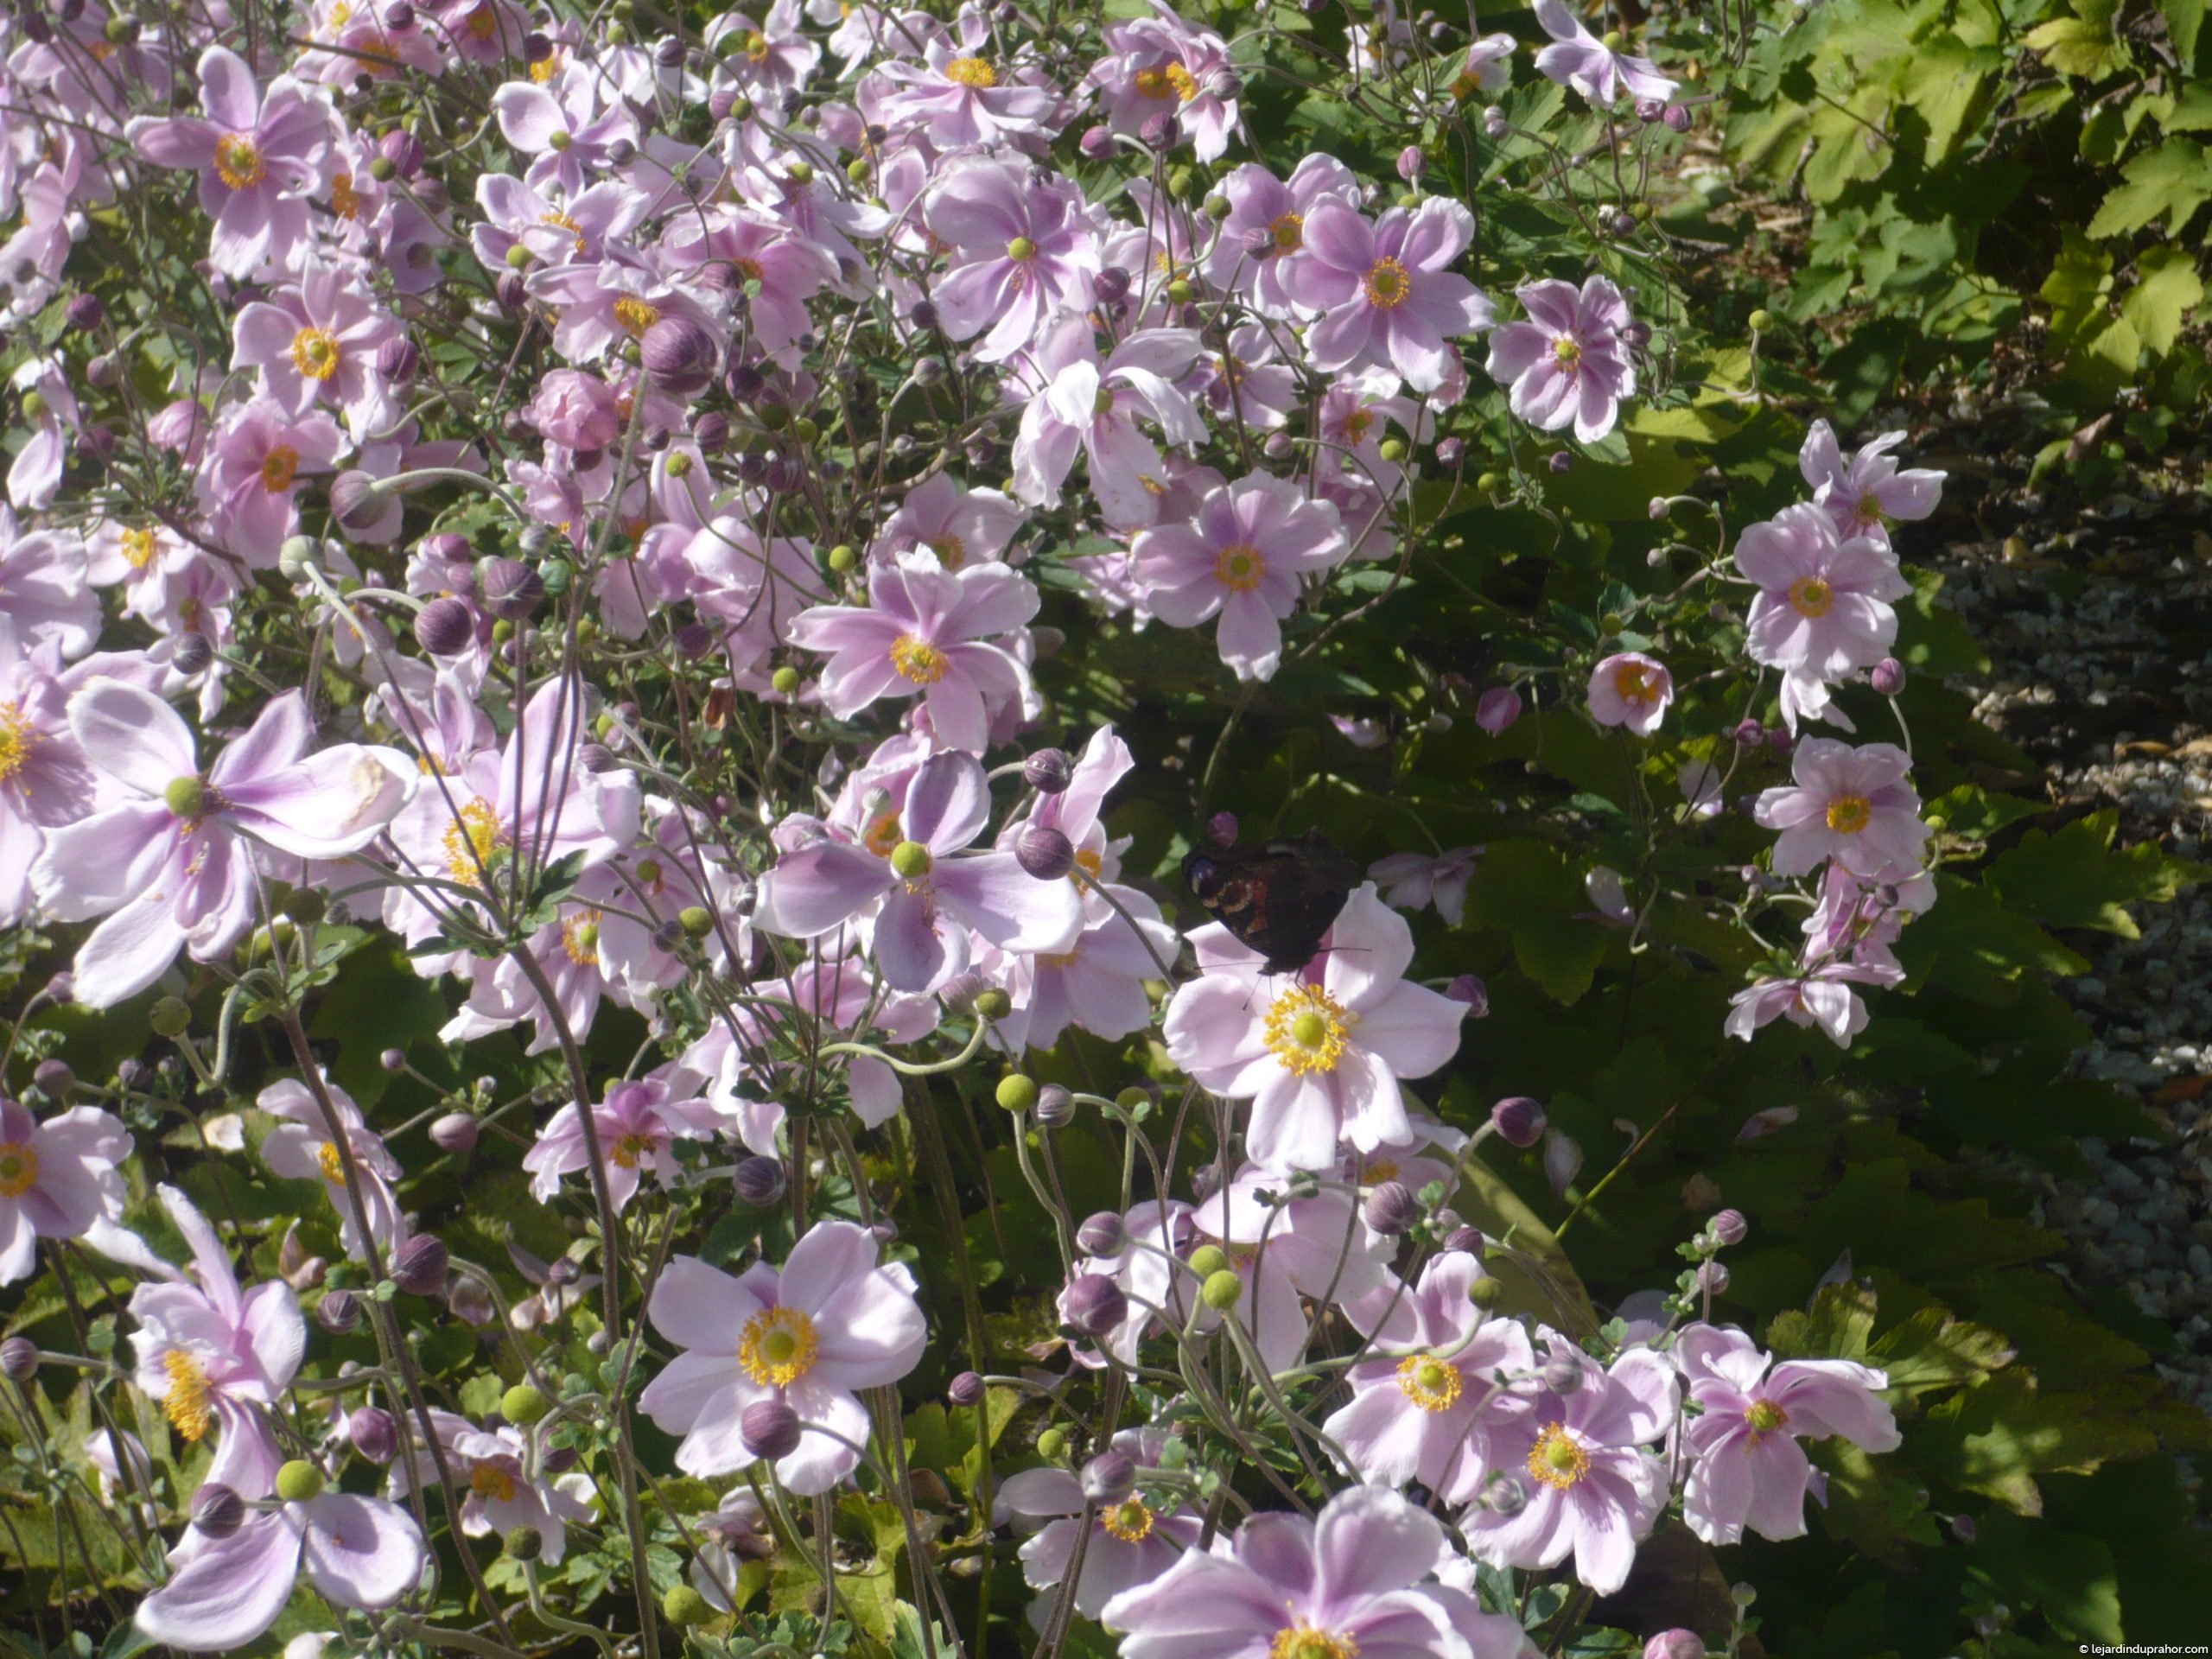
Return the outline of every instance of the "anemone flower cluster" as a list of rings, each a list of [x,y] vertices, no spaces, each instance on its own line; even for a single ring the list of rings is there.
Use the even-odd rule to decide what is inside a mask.
[[[1008,1526],[1053,1651],[1081,1616],[1135,1659],[1524,1659],[1536,1575],[1617,1591],[1669,1504],[1710,1542],[1802,1532],[1815,1440],[1897,1443],[1878,1369],[1766,1354],[1747,1333],[1695,1320],[1571,1341],[1565,1314],[1505,1312],[1483,1238],[1449,1208],[1488,1139],[1432,1116],[1488,1000],[1480,981],[1418,976],[1413,910],[1458,929],[1480,906],[1484,848],[1461,844],[1255,887],[1203,926],[1169,893],[1154,786],[1176,769],[1209,801],[1213,767],[1164,743],[1154,704],[1247,706],[1322,662],[1368,611],[1428,572],[1471,438],[1503,421],[1605,447],[1659,373],[1632,279],[1522,280],[1453,189],[1424,188],[1446,117],[1510,85],[1513,37],[1452,41],[1387,197],[1338,156],[1260,145],[1259,52],[1160,1],[1044,29],[1017,9],[785,0],[750,11],[689,9],[663,37],[497,0],[117,10],[76,0],[7,21],[0,279],[20,429],[0,510],[0,925],[71,953],[22,1101],[0,1098],[0,1285],[53,1271],[56,1326],[105,1256],[131,1363],[77,1362],[137,1409],[82,1441],[148,1587],[110,1648],[243,1649],[295,1617],[302,1580],[359,1641],[512,1654],[545,1631],[598,1641],[617,1586],[639,1598],[639,1637],[746,1617],[773,1560],[779,1648],[841,1651],[829,1624],[862,1599],[898,1651],[938,1650],[938,1564]],[[1752,988],[1730,1029],[1782,1015],[1847,1033],[1930,882],[1906,752],[1808,737],[1758,807],[1777,878],[1823,874],[1802,976]],[[1791,731],[1886,658],[1905,594],[1887,527],[1933,511],[1941,474],[1898,469],[1888,437],[1847,458],[1822,423],[1803,454],[1813,498],[1743,536],[1751,659],[1778,672]],[[1681,720],[1673,675],[1641,635],[1573,670],[1608,746],[1638,753]],[[1545,0],[1535,68],[1594,106],[1672,97],[1676,81]],[[1347,36],[1353,86],[1453,32],[1379,2]],[[169,1046],[79,1102],[63,1046],[96,1050],[135,1020]],[[1061,1154],[1078,1108],[1132,1137],[1119,1173]],[[1309,722],[1373,751],[1393,737],[1381,698]],[[1133,683],[1092,648],[1152,630],[1160,683]],[[1046,1268],[1019,1302],[976,1299],[978,1262]],[[958,1551],[918,1509],[950,1476],[970,1514]],[[938,1363],[965,1344],[1020,1353],[990,1378]],[[988,1132],[929,1096],[938,1085],[1007,1109]],[[425,1353],[481,1366],[457,1389],[423,1388]],[[843,1555],[855,1530],[901,1567],[865,1579]],[[1620,877],[1599,874],[1598,916],[1635,925]],[[1516,1147],[1544,1135],[1533,1107],[1494,1125]],[[1475,723],[1502,733],[1522,705],[1493,692]],[[942,1415],[910,1414],[901,1388],[945,1388]],[[0,1344],[11,1388],[41,1351]],[[1068,1192],[1116,1195],[1077,1224]],[[1700,818],[1719,785],[1683,772]],[[1093,1058],[1132,1075],[1092,1095]]]

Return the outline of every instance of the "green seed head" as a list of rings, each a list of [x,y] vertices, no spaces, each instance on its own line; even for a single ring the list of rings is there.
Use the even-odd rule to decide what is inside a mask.
[[[1039,1092],[1038,1086],[1032,1078],[1019,1073],[1009,1073],[1001,1078],[996,1086],[995,1097],[997,1103],[1007,1111],[1016,1114],[1029,1110],[1035,1104]]]
[[[325,1484],[321,1472],[314,1464],[303,1459],[294,1459],[284,1464],[276,1473],[274,1490],[280,1500],[288,1503],[306,1503],[321,1494]]]
[[[1201,1287],[1201,1299],[1208,1307],[1219,1311],[1225,1311],[1236,1306],[1243,1293],[1243,1281],[1232,1269],[1224,1268],[1208,1276]]]

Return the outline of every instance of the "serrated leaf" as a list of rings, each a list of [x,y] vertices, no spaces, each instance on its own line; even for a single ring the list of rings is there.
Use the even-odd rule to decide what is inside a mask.
[[[2169,855],[2151,843],[2118,849],[2111,846],[2118,813],[2107,811],[2074,822],[2051,835],[2031,830],[2020,844],[1997,859],[1986,874],[1985,884],[2012,907],[2050,927],[2092,929],[2135,939],[2141,934],[2126,907],[2132,904],[2165,902],[2203,878],[2205,868]]]
[[[2004,1333],[1954,1318],[1940,1307],[1925,1307],[1885,1335],[1868,1350],[1868,1362],[1886,1372],[1889,1389],[1912,1394],[1961,1384],[2010,1364],[2017,1355]]]
[[[2139,282],[2121,301],[2121,315],[2133,327],[2144,346],[2156,357],[2167,355],[2179,338],[2187,315],[2202,303],[2206,291],[2191,255],[2178,248],[2164,247],[2146,251],[2138,260]]]
[[[2156,149],[2135,156],[2122,169],[2122,182],[2108,194],[2087,227],[2090,238],[2103,239],[2132,233],[2164,216],[2169,237],[2178,238],[2190,219],[2212,195],[2212,169],[2208,169],[2202,147],[2190,138],[2171,135]]]

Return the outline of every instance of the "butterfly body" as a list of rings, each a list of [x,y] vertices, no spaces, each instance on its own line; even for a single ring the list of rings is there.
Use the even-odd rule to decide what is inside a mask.
[[[1316,830],[1301,836],[1221,849],[1202,848],[1183,860],[1184,876],[1206,910],[1239,941],[1264,957],[1267,974],[1294,973],[1309,963],[1361,876],[1357,865]]]

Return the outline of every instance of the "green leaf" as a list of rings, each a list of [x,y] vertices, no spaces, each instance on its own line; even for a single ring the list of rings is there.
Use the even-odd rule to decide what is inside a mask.
[[[2002,1332],[1957,1319],[1939,1307],[1925,1307],[1885,1335],[1868,1351],[1868,1361],[1886,1371],[1890,1389],[1912,1394],[1961,1384],[2006,1366],[2015,1358],[2015,1351]]]
[[[1493,842],[1469,885],[1466,925],[1510,931],[1516,962],[1555,1001],[1571,1005],[1588,990],[1610,939],[1605,930],[1574,917],[1589,907],[1580,874],[1554,849],[1537,841]]]
[[[2178,238],[2185,225],[2202,204],[2212,198],[2212,169],[2208,168],[2202,148],[2189,137],[2169,136],[2158,149],[2137,156],[2122,168],[2123,181],[2108,194],[2087,227],[2090,238],[2104,239],[2131,233],[2164,216],[2169,237]]]
[[[2206,0],[2159,0],[2158,9],[2166,20],[2168,37],[2180,62],[2185,67],[2194,60],[2206,8]]]
[[[2172,349],[2180,334],[2185,317],[2202,302],[2206,290],[2190,255],[2177,247],[2161,247],[2145,251],[2138,260],[2139,281],[2121,302],[2121,314],[2153,356],[2163,357]]]
[[[1986,874],[1986,885],[2008,905],[2049,927],[2091,929],[2134,939],[2141,935],[2126,906],[2137,903],[2164,903],[2204,878],[2205,868],[2169,856],[2154,845],[2144,844],[2121,849],[2112,847],[2118,814],[2108,810],[2069,824],[2052,835],[2031,830],[2019,845],[1997,859]]]
[[[2058,73],[2091,80],[2101,79],[2125,68],[2128,60],[2125,47],[2115,39],[2109,22],[2079,17],[2065,17],[2044,22],[2028,33],[2024,42]]]
[[[1777,1316],[1766,1329],[1766,1345],[1778,1357],[1787,1358],[1831,1358],[1860,1361],[1867,1355],[1877,1311],[1873,1294],[1853,1281],[1821,1287],[1806,1312],[1789,1311]]]

